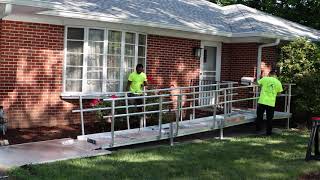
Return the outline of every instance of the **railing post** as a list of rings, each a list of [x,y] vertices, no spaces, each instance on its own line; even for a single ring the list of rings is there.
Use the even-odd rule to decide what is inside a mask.
[[[229,83],[229,89],[230,87],[229,91],[230,95],[229,100],[232,101],[233,99],[233,91],[232,87],[233,89],[233,84],[231,83]],[[234,103],[230,102],[229,105],[229,113],[232,113],[232,104]]]
[[[115,146],[114,145],[114,132],[115,118],[115,101],[113,98],[112,103],[112,107],[111,112],[112,116],[111,127],[111,147]]]
[[[143,100],[143,114],[144,112],[143,117],[143,127],[146,127],[146,113],[145,115],[146,109],[146,104],[145,93],[146,95],[145,91],[145,87],[144,86]]]
[[[215,96],[214,101],[214,107],[213,116],[213,120],[212,129],[216,128],[215,127],[216,122],[216,118],[217,104],[217,93],[218,95],[217,91],[214,91],[214,98]]]
[[[163,108],[162,107],[163,103],[162,105],[163,101],[163,97],[161,96],[160,95],[159,104],[159,112],[160,110],[159,115],[159,139],[161,139],[162,134],[161,130],[162,132],[162,110]]]
[[[174,145],[173,140],[173,124],[171,120],[170,123],[170,146],[173,146]]]
[[[182,98],[183,100],[182,95],[182,91],[180,88],[180,90],[179,101],[178,99],[179,103],[179,113],[180,121],[183,121],[183,112],[182,107],[183,109],[182,104]]]
[[[218,94],[217,99],[217,103],[219,103],[219,99],[220,89],[220,82],[217,82],[217,88]]]
[[[80,95],[79,98],[80,113],[81,123],[82,135],[85,135],[84,122],[83,107],[83,102],[82,95]]]
[[[288,116],[290,114],[290,110],[291,106],[290,108],[291,102],[292,89],[292,85],[290,83],[289,85],[289,90],[288,95],[289,93],[288,100],[288,105],[287,110]],[[290,126],[290,115],[287,120],[287,127],[289,130]]]
[[[127,120],[127,125],[128,131],[130,128],[130,121],[129,110],[128,105],[129,107],[128,99],[128,95],[129,94],[125,93],[125,98],[126,110],[127,118],[126,116]]]
[[[254,109],[256,109],[257,111],[258,101],[259,97],[258,99],[259,93],[259,86],[256,85],[254,89],[254,96],[256,99],[254,101]]]
[[[175,133],[177,137],[178,133],[179,125],[179,121],[181,113],[181,109],[180,105],[181,99],[181,94],[179,94],[178,97],[178,103],[177,101],[178,105],[177,106],[178,108],[176,112],[176,133]]]
[[[195,117],[195,108],[196,104],[195,93],[196,91],[194,86],[193,88],[193,105],[192,114],[193,118],[192,118],[194,121]]]
[[[223,123],[225,120],[227,116],[227,102],[226,104],[227,98],[227,89],[224,89],[224,114],[223,118],[220,122],[220,139],[223,139],[223,128],[224,124]]]

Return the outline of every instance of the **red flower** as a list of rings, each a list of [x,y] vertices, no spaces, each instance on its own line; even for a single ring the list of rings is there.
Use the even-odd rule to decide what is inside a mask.
[[[153,77],[149,76],[147,78],[148,83],[153,84],[154,82],[154,81]]]
[[[147,79],[149,81],[153,81],[153,78],[150,76],[148,76]]]
[[[112,95],[111,98],[114,99],[118,98],[118,96],[114,95]]]
[[[93,107],[94,106],[98,105],[101,101],[98,99],[92,99],[89,104],[89,105]]]

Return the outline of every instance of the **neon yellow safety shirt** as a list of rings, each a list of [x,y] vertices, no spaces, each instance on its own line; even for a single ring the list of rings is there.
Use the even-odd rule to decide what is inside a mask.
[[[283,91],[282,85],[280,81],[274,77],[265,77],[261,79],[258,82],[259,85],[262,86],[260,95],[258,103],[273,107],[275,107],[276,97],[278,93]]]
[[[142,72],[139,74],[136,72],[132,72],[129,76],[128,81],[131,81],[130,90],[131,93],[137,94],[141,94],[142,92],[142,86],[147,80],[146,74]]]

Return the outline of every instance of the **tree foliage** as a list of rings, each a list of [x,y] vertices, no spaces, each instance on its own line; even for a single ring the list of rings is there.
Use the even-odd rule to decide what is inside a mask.
[[[296,86],[293,90],[293,92],[296,96],[295,106],[297,111],[301,111],[308,112],[314,114],[320,114],[320,49],[317,45],[302,38],[300,38],[286,45],[281,48],[281,56],[279,64],[278,64],[281,70],[281,74],[280,79],[284,82],[296,83]]]
[[[316,29],[320,29],[320,0],[208,0],[214,3],[225,6],[226,5],[239,4],[243,4],[248,6],[268,13],[277,16],[299,23]]]

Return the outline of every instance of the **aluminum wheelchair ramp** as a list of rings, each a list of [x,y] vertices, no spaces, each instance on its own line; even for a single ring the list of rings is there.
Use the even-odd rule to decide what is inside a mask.
[[[220,130],[220,138],[223,138],[223,129],[227,127],[239,125],[255,121],[256,117],[256,111],[258,96],[257,85],[241,86],[234,82],[220,82],[215,84],[164,89],[159,89],[144,91],[144,94],[140,96],[130,97],[127,92],[122,92],[122,95],[117,96],[113,94],[95,95],[79,95],[79,101],[80,109],[72,111],[80,114],[82,134],[78,139],[90,142],[104,149],[167,139],[170,139],[170,143],[173,144],[173,138],[188,135],[209,131]],[[107,121],[111,122],[111,132],[85,135],[84,113],[96,111],[103,112],[103,118]],[[287,119],[287,127],[289,127],[291,96],[291,88],[292,84],[287,84],[287,91],[278,98],[285,98],[283,112],[275,112],[274,119]],[[86,107],[83,103],[83,99],[92,99],[97,98],[109,105],[102,107]],[[115,131],[115,124],[119,123],[119,119],[127,122],[127,130]],[[140,121],[140,128],[131,129],[130,122],[133,116],[139,117]],[[150,126],[146,126],[148,119],[151,115],[158,120],[157,125]],[[141,99],[143,104],[135,104],[129,103],[136,99]],[[200,111],[204,109],[208,110],[203,115]],[[165,121],[172,123],[162,123]]]
[[[100,133],[94,134],[84,135],[78,136],[78,140],[86,141],[90,142],[103,149],[107,149],[124,146],[155,141],[170,139],[170,123],[162,124],[161,132],[159,129],[159,126],[151,126],[127,130],[114,131],[114,142],[112,145],[112,136],[111,132]],[[212,116],[208,117],[200,118],[192,120],[180,121],[178,123],[178,129],[177,127],[177,123],[173,122],[172,126],[173,130],[173,138],[178,137],[200,133],[215,130],[223,130],[223,128],[254,122],[256,118],[256,112],[253,110],[236,110],[225,117],[222,115],[217,115],[215,122]],[[284,119],[289,118],[291,114],[280,112],[275,112],[275,119]]]

